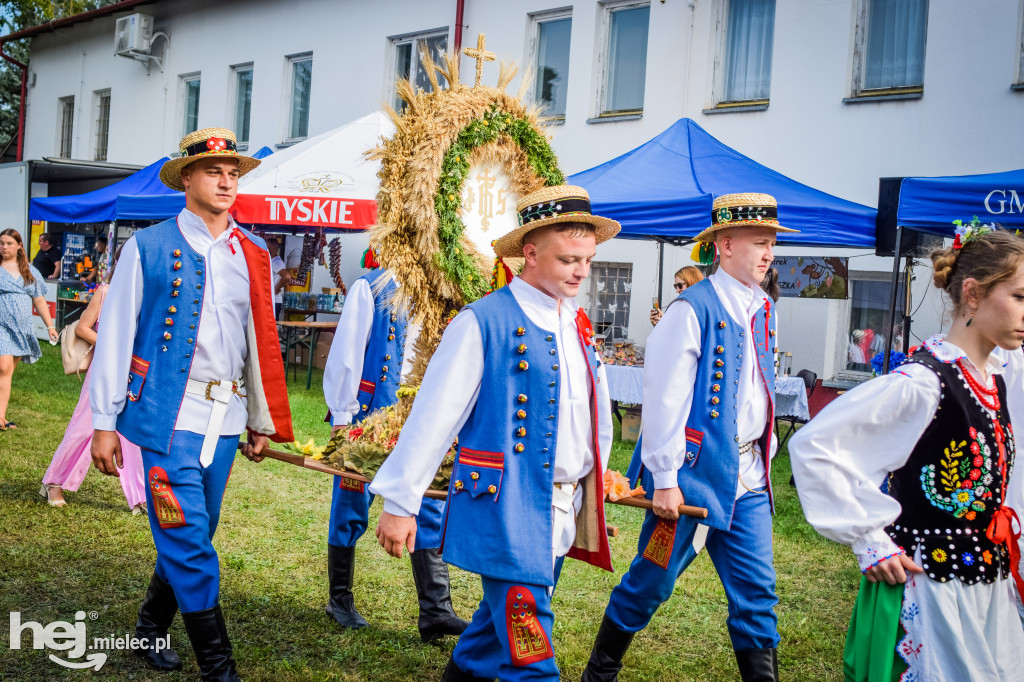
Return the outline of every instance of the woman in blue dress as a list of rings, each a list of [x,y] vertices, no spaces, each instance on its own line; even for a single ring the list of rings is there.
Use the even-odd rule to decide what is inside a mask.
[[[45,299],[46,285],[39,271],[29,264],[24,250],[20,233],[13,229],[0,230],[0,432],[16,428],[14,423],[7,419],[7,407],[10,399],[12,376],[18,359],[30,364],[41,358],[41,350],[33,330],[32,309],[33,305],[47,327],[51,342],[58,339]]]

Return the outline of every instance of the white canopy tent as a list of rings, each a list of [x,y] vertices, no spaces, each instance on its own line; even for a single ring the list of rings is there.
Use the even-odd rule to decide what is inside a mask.
[[[322,227],[346,230],[364,230],[375,222],[379,162],[368,160],[364,154],[379,144],[382,137],[390,137],[395,131],[393,124],[384,112],[376,112],[283,150],[265,159],[259,167],[240,180],[237,198],[232,211],[238,221],[245,224],[276,225],[296,227]]]

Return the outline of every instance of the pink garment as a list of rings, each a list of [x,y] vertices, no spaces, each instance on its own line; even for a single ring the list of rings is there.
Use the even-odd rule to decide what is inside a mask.
[[[62,441],[55,454],[52,461],[43,478],[43,483],[47,485],[59,485],[65,491],[77,491],[88,472],[91,464],[92,415],[89,400],[89,389],[90,373],[86,373],[81,394]],[[119,434],[124,467],[118,471],[119,479],[129,507],[133,507],[146,502],[145,480],[140,449]]]
[[[88,472],[91,462],[92,416],[89,398],[90,369],[85,378],[79,399],[63,438],[43,478],[43,485],[58,485],[65,491],[77,491]],[[123,468],[118,471],[121,485],[130,509],[146,502],[144,469],[140,449],[118,433],[123,459]],[[98,293],[105,299],[107,284],[99,286]]]

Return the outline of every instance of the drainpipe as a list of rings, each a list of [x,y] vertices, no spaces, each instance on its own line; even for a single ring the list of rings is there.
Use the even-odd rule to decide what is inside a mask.
[[[25,127],[27,83],[28,66],[15,59],[3,51],[6,46],[4,42],[0,41],[0,57],[12,64],[21,70],[21,82],[17,136],[18,140],[16,159],[19,162],[23,160],[24,140],[24,131]]]
[[[692,60],[692,46],[694,29],[695,11],[697,0],[688,0],[689,14],[689,27],[687,45],[688,54],[684,81],[683,104],[683,116],[690,117],[687,110],[688,104],[691,66]]]
[[[465,0],[457,0],[456,7],[455,27],[454,40],[455,53],[457,56],[461,55],[462,45],[463,22],[464,18]]]

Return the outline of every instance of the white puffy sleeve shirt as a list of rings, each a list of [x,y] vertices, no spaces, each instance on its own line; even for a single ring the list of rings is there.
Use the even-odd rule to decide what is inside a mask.
[[[857,386],[832,402],[793,436],[788,445],[798,493],[808,522],[823,536],[852,547],[862,571],[901,551],[884,530],[902,513],[900,503],[879,489],[889,473],[905,465],[918,441],[936,415],[941,395],[940,379],[933,371],[919,364],[909,364]],[[951,362],[962,356],[966,367],[977,373],[957,346],[936,338],[928,340],[940,360]],[[1002,373],[1002,361],[993,355],[986,368],[990,374]]]

